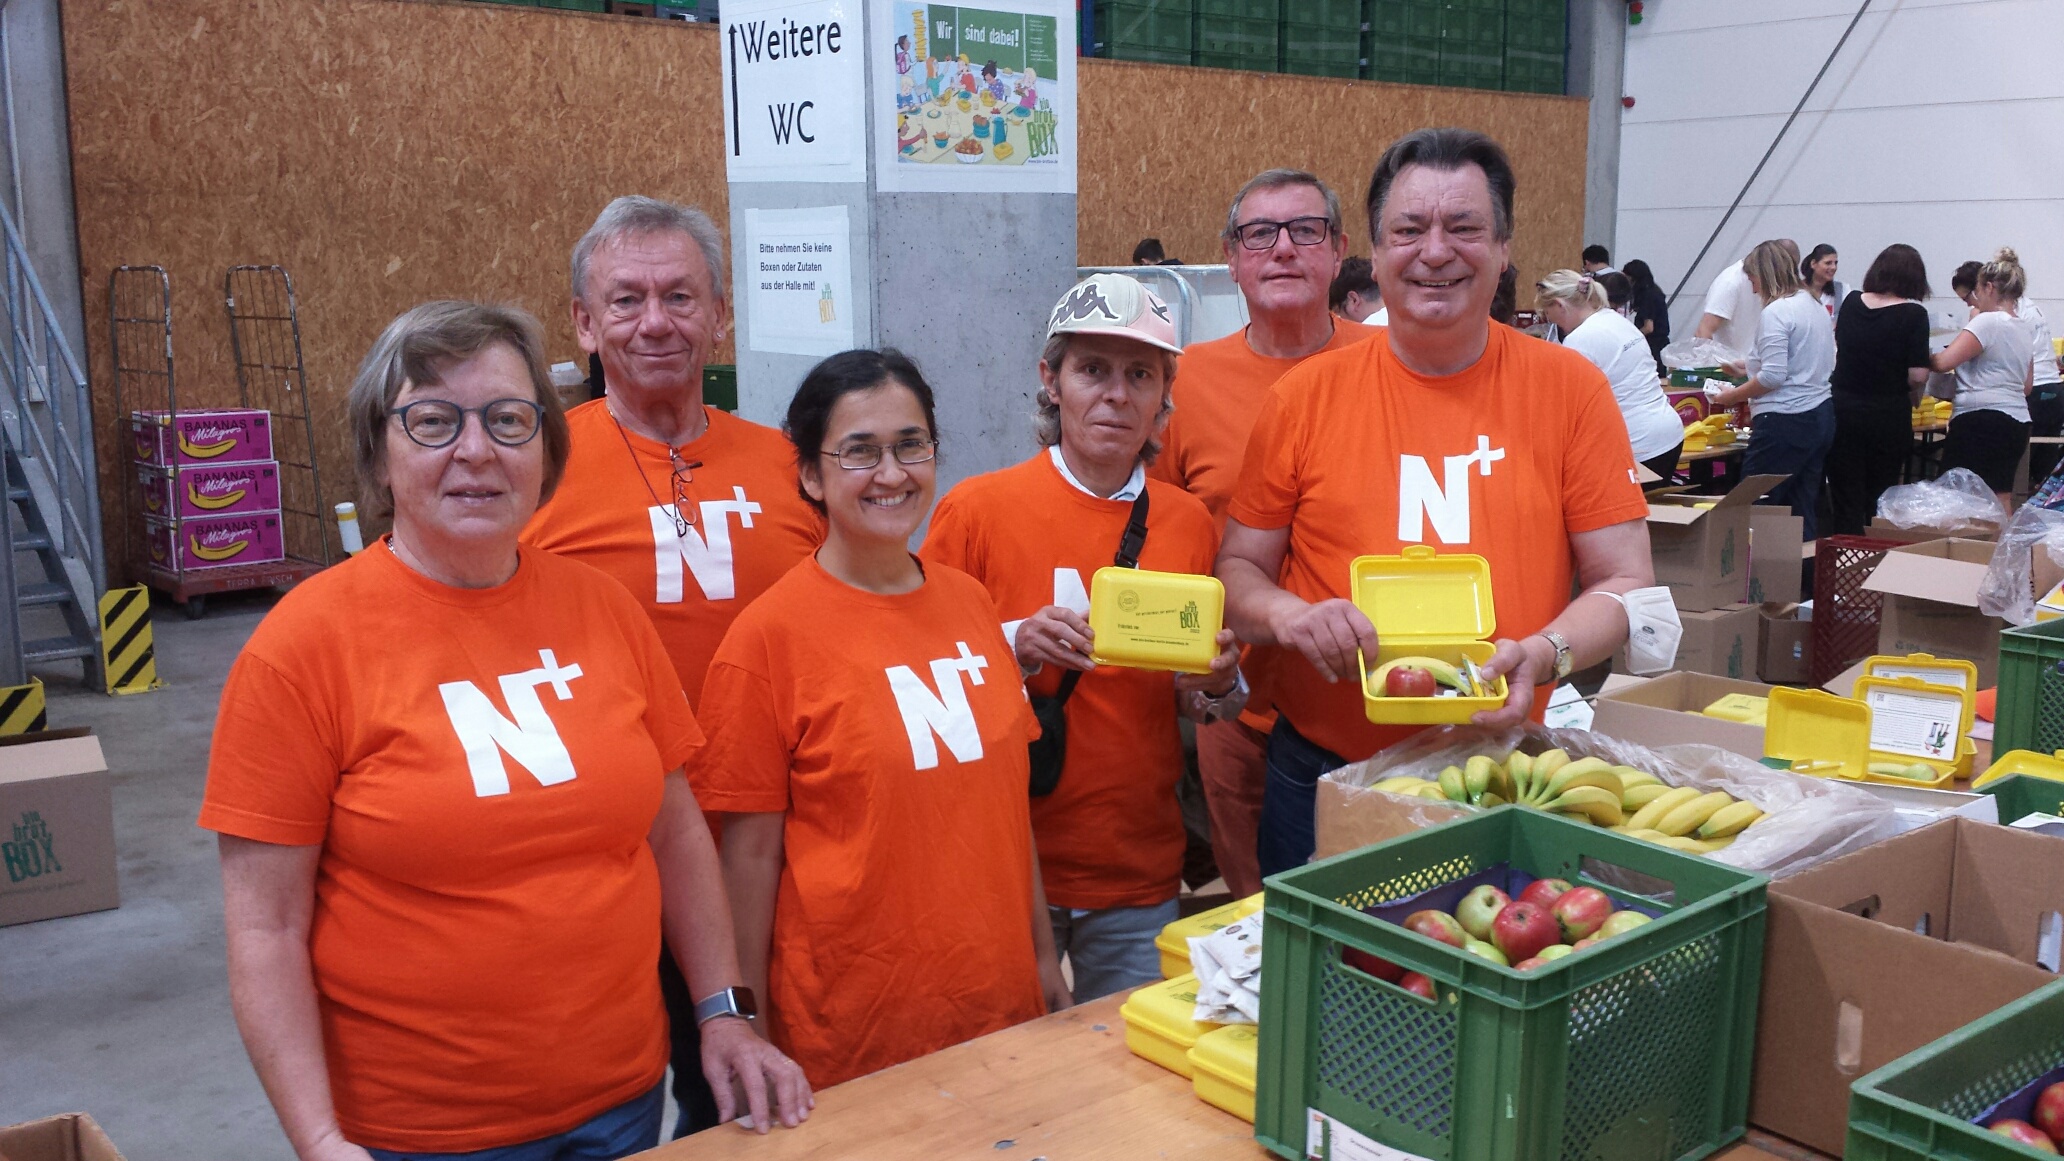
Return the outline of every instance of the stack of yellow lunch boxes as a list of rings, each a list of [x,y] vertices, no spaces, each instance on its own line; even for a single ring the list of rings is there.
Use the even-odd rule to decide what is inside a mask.
[[[1264,894],[1258,894],[1198,913],[1166,925],[1155,941],[1160,957],[1161,971],[1164,979],[1171,979],[1191,972],[1188,940],[1193,937],[1204,937],[1263,909]]]
[[[1377,633],[1378,653],[1373,659],[1359,653],[1366,715],[1374,723],[1423,725],[1466,723],[1477,712],[1501,708],[1508,690],[1503,676],[1478,695],[1390,698],[1383,688],[1387,664],[1417,660],[1445,669],[1440,683],[1452,686],[1455,674],[1466,674],[1465,659],[1479,666],[1491,659],[1496,620],[1488,562],[1474,554],[1437,554],[1430,546],[1412,545],[1396,556],[1363,556],[1352,562],[1350,590],[1354,604],[1370,619]]]
[[[1191,1080],[1196,1096],[1251,1123],[1254,1119],[1258,1038],[1253,1025],[1222,1025],[1194,1020],[1199,982],[1189,971],[1188,938],[1208,935],[1261,910],[1264,897],[1260,894],[1170,923],[1157,939],[1165,981],[1136,989],[1121,1007],[1128,1047],[1134,1054]]]
[[[1859,781],[1942,789],[1971,773],[1976,748],[1968,736],[1974,721],[1976,668],[1969,662],[1916,654],[1900,657],[1879,655],[1867,659],[1853,697],[1845,698],[1822,691],[1777,687],[1770,696],[1765,738],[1765,755],[1788,763],[1794,772]]]

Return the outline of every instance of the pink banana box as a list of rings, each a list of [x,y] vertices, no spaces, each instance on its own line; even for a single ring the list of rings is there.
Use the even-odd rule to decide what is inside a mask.
[[[146,539],[151,566],[181,572],[228,566],[269,563],[283,560],[285,555],[280,515],[276,510],[170,521],[153,518],[146,519]]]
[[[175,420],[164,411],[133,411],[130,421],[133,458],[140,462],[163,465],[255,462],[274,459],[269,411],[254,409],[179,411]]]
[[[269,461],[220,465],[138,465],[138,489],[146,517],[205,517],[278,510],[281,504],[277,462]]]

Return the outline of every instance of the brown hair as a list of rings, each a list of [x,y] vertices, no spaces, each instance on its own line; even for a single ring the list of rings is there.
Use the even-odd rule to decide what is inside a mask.
[[[1790,296],[1801,289],[1797,252],[1780,240],[1770,240],[1758,244],[1743,261],[1744,273],[1752,280],[1762,302],[1766,305]]]
[[[1916,249],[1910,245],[1894,243],[1882,250],[1867,271],[1861,287],[1862,292],[1896,297],[1922,302],[1931,296],[1932,290],[1927,280],[1924,260]]]

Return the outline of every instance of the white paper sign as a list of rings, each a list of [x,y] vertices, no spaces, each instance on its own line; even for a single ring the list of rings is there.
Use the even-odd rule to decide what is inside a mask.
[[[1389,1147],[1350,1128],[1335,1118],[1308,1107],[1306,1161],[1429,1161],[1425,1157]]]
[[[863,103],[866,45],[863,10],[859,0],[726,0],[722,7],[721,83],[724,105],[727,177],[731,181],[865,182],[866,178],[866,129]]]
[[[1869,691],[1864,700],[1870,709],[1870,749],[1944,761],[1954,761],[1958,744],[1962,705],[1961,696],[1934,696],[1915,689],[1903,691],[1878,688]]]
[[[745,210],[745,262],[738,274],[748,305],[745,329],[748,349],[759,352],[822,356],[853,348],[855,341],[849,220],[846,206],[785,210]]]

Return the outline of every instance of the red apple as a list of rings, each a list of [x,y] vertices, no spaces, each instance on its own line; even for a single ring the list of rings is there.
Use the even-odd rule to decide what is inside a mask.
[[[1457,948],[1463,947],[1468,935],[1454,917],[1444,912],[1428,909],[1415,912],[1407,917],[1404,924],[1406,929]]]
[[[1598,938],[1607,938],[1619,935],[1638,927],[1652,922],[1652,918],[1640,912],[1630,911],[1617,911],[1610,915],[1596,933]]]
[[[1515,970],[1522,971],[1531,971],[1546,965],[1552,961],[1537,956],[1522,961],[1514,966]]]
[[[1342,947],[1342,962],[1378,979],[1394,983],[1404,974],[1401,966],[1351,947]]]
[[[2038,1097],[2032,1115],[2033,1123],[2054,1141],[2064,1140],[2064,1082],[2058,1082],[2046,1087]]]
[[[2027,1122],[2015,1119],[2002,1119],[1989,1126],[1991,1132],[2046,1153],[2058,1153],[2056,1146],[2043,1132]]]
[[[1489,940],[1492,923],[1500,911],[1511,902],[1510,897],[1494,886],[1486,884],[1474,888],[1458,904],[1455,917],[1467,935],[1479,940]]]
[[[1419,995],[1431,1001],[1436,998],[1435,985],[1428,976],[1415,972],[1407,972],[1398,982],[1398,986],[1409,992]]]
[[[1518,898],[1523,901],[1549,906],[1559,897],[1572,889],[1572,885],[1566,880],[1558,878],[1536,879],[1522,891]]]
[[[1386,676],[1385,695],[1391,697],[1427,698],[1435,696],[1439,685],[1432,673],[1425,668],[1400,666],[1391,669]]]
[[[1601,941],[1599,936],[1594,935],[1577,941],[1572,946],[1573,951],[1581,951],[1597,944]]]
[[[1536,904],[1520,902],[1509,905],[1499,913],[1492,927],[1492,942],[1509,960],[1519,961],[1535,957],[1543,949],[1561,941],[1561,931],[1556,921],[1547,909]]]
[[[1604,892],[1594,887],[1585,886],[1575,888],[1563,894],[1554,901],[1550,909],[1565,938],[1572,943],[1596,933],[1613,913],[1613,902]]]

